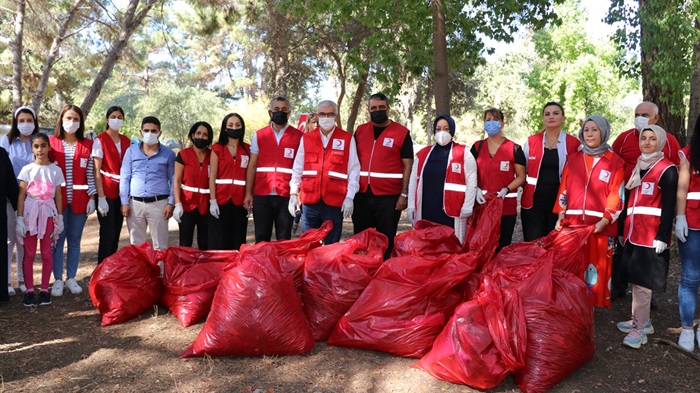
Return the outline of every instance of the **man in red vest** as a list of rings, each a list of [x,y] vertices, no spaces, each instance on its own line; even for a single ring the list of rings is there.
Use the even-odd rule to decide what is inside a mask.
[[[640,155],[641,151],[639,147],[640,129],[647,125],[654,125],[659,121],[658,106],[652,102],[644,101],[635,108],[634,115],[634,127],[621,133],[615,140],[611,149],[625,161],[625,184],[629,181],[630,177]],[[627,282],[619,279],[619,267],[622,250],[622,246],[618,240],[616,247],[613,262],[613,267],[611,285],[611,301],[620,298],[624,298],[626,294]],[[667,133],[667,141],[662,150],[664,157],[670,160],[676,165],[680,165],[680,159],[679,155],[680,147],[678,140],[671,133]],[[619,233],[622,234],[626,215],[624,208],[618,220]],[[652,309],[658,308],[656,300],[652,298]],[[625,200],[629,199],[629,190],[625,190]]]
[[[359,176],[360,168],[355,141],[350,134],[335,125],[338,109],[336,102],[327,100],[319,103],[317,109],[319,127],[304,134],[302,138],[294,164],[290,187],[289,213],[294,217],[299,208],[300,203],[304,205],[302,215],[302,233],[311,228],[319,228],[324,221],[329,220],[333,221],[333,228],[324,240],[324,244],[331,244],[339,241],[342,233],[343,219],[351,217],[353,210],[353,199],[359,187]]]
[[[408,185],[413,162],[413,144],[409,129],[389,119],[389,106],[387,97],[381,93],[370,95],[368,109],[371,121],[361,125],[354,131],[360,165],[360,189],[354,200],[354,212],[352,216],[355,234],[372,227],[387,236],[389,241],[388,248],[384,256],[386,260],[390,257],[401,211],[407,208]]]
[[[275,226],[276,240],[290,239],[293,220],[288,211],[290,192],[289,184],[292,176],[292,168],[302,135],[301,131],[288,124],[288,118],[291,110],[291,106],[287,98],[279,96],[272,99],[269,106],[268,114],[271,120],[269,125],[257,131],[252,138],[250,148],[250,158],[246,174],[246,191],[243,203],[246,208],[253,211],[256,243],[263,241],[270,241],[272,236],[272,227]]]

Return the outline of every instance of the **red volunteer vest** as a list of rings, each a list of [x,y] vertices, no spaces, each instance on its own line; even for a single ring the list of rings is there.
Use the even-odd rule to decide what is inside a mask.
[[[289,197],[290,190],[289,183],[291,178],[293,163],[296,156],[299,143],[303,134],[299,130],[289,125],[281,137],[279,144],[270,125],[261,129],[256,132],[259,149],[254,189],[254,195],[263,196],[270,195],[273,189],[274,189],[278,196]]]
[[[184,169],[180,187],[182,196],[181,200],[184,212],[190,212],[197,209],[202,216],[208,212],[209,200],[209,172],[211,151],[207,149],[204,159],[201,166],[194,147],[189,147],[179,151],[184,164]]]
[[[659,187],[659,181],[664,172],[670,167],[675,165],[670,160],[663,158],[655,163],[641,179],[641,184],[637,187],[631,190],[624,227],[624,242],[630,241],[635,245],[651,248],[661,221],[661,208],[662,204],[661,191]],[[670,244],[670,237],[665,243]]]
[[[372,122],[362,124],[356,129],[355,136],[360,167],[360,192],[366,192],[370,184],[373,195],[398,195],[402,192],[403,180],[403,162],[401,156],[401,148],[409,131],[406,127],[392,121],[382,132],[377,140],[374,139],[374,127]]]
[[[515,179],[514,164],[515,166],[515,149],[517,145],[506,137],[494,156],[490,157],[488,146],[485,140],[475,142],[475,149],[479,152],[476,158],[477,166],[477,181],[478,187],[484,191],[497,193]],[[517,192],[509,192],[504,199],[502,215],[517,215]]]
[[[615,141],[613,145],[613,151],[621,157],[625,163],[625,181],[628,181],[637,162],[638,157],[642,154],[639,145],[639,141],[640,133],[635,127],[620,134]],[[673,134],[667,133],[667,142],[662,149],[665,158],[669,159],[676,165],[680,164],[678,153],[680,146]]]
[[[700,230],[700,172],[696,171],[693,171],[691,166],[691,171],[689,187],[687,197],[685,213],[689,228],[695,230]],[[682,150],[689,162],[691,158],[690,153],[690,146],[688,145]]]
[[[97,136],[102,147],[103,153],[103,157],[100,172],[102,176],[103,191],[106,198],[113,199],[119,199],[119,194],[120,168],[124,156],[131,143],[129,138],[122,134],[119,134],[121,153],[117,150],[116,145],[107,132],[103,132]]]
[[[321,200],[329,206],[341,207],[347,194],[348,176],[348,168],[352,135],[336,126],[325,150],[321,140],[321,131],[317,129],[303,134],[304,152],[304,164],[300,190],[301,204],[315,204]]]
[[[465,145],[455,142],[453,142],[446,169],[446,175],[443,196],[443,209],[446,214],[451,217],[459,217],[461,209],[464,203],[466,192],[466,179],[467,175],[464,166]],[[417,153],[416,157],[418,161],[417,168],[417,173],[418,185],[420,182],[422,172],[429,155],[434,146],[429,146],[422,149]],[[418,209],[421,205],[418,199],[420,195],[417,191],[415,201],[415,208]]]
[[[77,142],[74,156],[72,164],[72,175],[73,185],[71,207],[73,212],[77,214],[82,214],[86,213],[87,204],[89,199],[88,192],[87,176],[86,172],[88,163],[91,158],[92,145],[92,141],[87,138]],[[66,163],[62,140],[53,136],[49,137],[51,149],[49,152],[49,159],[60,167],[65,178],[66,175]],[[68,203],[67,196],[67,186],[64,185],[61,190],[63,199],[62,207],[65,211]]]
[[[566,185],[567,195],[567,205],[566,216],[574,225],[589,225],[597,223],[604,217],[608,196],[612,192],[619,192],[619,190],[612,190],[613,175],[624,166],[624,161],[617,155],[609,151],[605,153],[595,165],[589,177],[582,182],[580,176],[586,176],[587,170],[583,151],[578,151],[568,157],[567,164],[569,168],[569,177]],[[618,236],[618,226],[611,223],[600,233],[609,236]]]
[[[528,137],[528,142],[527,173],[527,180],[523,187],[523,194],[521,200],[521,204],[522,208],[530,209],[534,203],[533,199],[538,179],[544,152],[544,138],[545,132],[542,132]],[[575,153],[580,145],[580,141],[576,138],[566,133],[566,156]]]
[[[212,150],[216,153],[218,160],[217,177],[215,181],[216,185],[216,197],[218,205],[222,205],[231,200],[235,206],[242,206],[245,193],[246,177],[246,172],[249,161],[249,145],[240,141],[237,146],[235,159],[229,151],[227,146],[216,143],[212,146]]]

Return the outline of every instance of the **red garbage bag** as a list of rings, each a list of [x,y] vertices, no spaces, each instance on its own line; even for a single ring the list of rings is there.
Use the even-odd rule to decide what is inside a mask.
[[[588,239],[595,229],[595,225],[584,225],[570,226],[564,221],[562,231],[553,231],[547,236],[541,239],[544,247],[553,254],[554,267],[560,269],[565,270],[576,275],[582,274],[588,264],[584,262],[585,245]]]
[[[383,256],[388,246],[388,240],[385,235],[373,229],[367,229],[342,242],[329,245],[312,250],[307,256],[304,274],[304,283],[302,293],[302,300],[305,314],[310,325],[315,340],[320,341],[327,340],[338,320],[345,314],[360,295],[383,262]]]
[[[394,245],[392,256],[403,256],[414,255],[422,257],[445,254],[452,254],[461,253],[464,251],[461,243],[454,233],[454,229],[450,227],[425,220],[420,220],[415,225],[415,229],[409,230],[395,236]]]
[[[499,244],[501,218],[503,206],[503,199],[489,193],[486,197],[487,202],[483,205],[475,203],[473,213],[468,220],[467,225],[467,234],[465,240],[465,249],[474,255],[478,262],[477,271],[481,270],[481,268],[491,260]]]
[[[122,248],[99,264],[92,273],[89,286],[89,293],[93,304],[99,311],[102,317],[102,327],[126,321],[144,313],[159,302],[164,291],[164,287],[160,269],[157,263],[160,253],[153,250],[150,243],[146,242],[140,245],[130,245]]]
[[[475,269],[476,260],[469,254],[444,255],[425,258],[414,256],[406,256],[391,258],[382,265],[363,293],[337,324],[328,340],[328,344],[353,348],[382,351],[405,357],[419,358],[429,351],[433,342],[462,300],[463,290],[457,290],[458,285]]]
[[[282,271],[279,266],[276,248],[268,243],[255,248],[249,248],[246,253],[241,254],[240,265],[224,273],[217,288],[209,315],[202,330],[193,343],[182,353],[181,358],[207,355],[212,356],[247,356],[300,354],[312,350],[315,343],[309,326],[302,309],[300,297],[295,290],[291,275]]]
[[[303,276],[306,257],[309,251],[322,245],[322,241],[332,229],[333,225],[331,220],[327,220],[318,228],[313,228],[306,231],[297,239],[268,242],[263,242],[250,246],[243,244],[240,249],[241,254],[252,248],[257,248],[264,244],[268,244],[275,248],[282,271],[292,274],[294,281],[295,287],[300,293],[303,283]]]
[[[483,287],[473,300],[460,305],[444,329],[436,339],[430,352],[413,366],[424,370],[436,378],[453,383],[465,384],[478,389],[489,389],[498,386],[510,373],[519,369],[523,366],[526,344],[526,327],[524,314],[517,291],[510,289],[498,289],[489,277],[485,277]]]
[[[160,302],[176,316],[183,327],[187,327],[198,322],[206,317],[210,309],[213,298],[223,272],[231,269],[239,264],[239,251],[221,250],[204,251],[188,247],[169,247],[166,251],[164,261],[164,274],[165,292]]]

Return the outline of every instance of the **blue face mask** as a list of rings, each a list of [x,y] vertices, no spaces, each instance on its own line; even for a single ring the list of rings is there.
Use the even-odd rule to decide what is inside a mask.
[[[501,123],[499,121],[493,120],[489,120],[484,123],[484,130],[487,132],[488,136],[495,136],[499,134],[500,132],[501,127]]]

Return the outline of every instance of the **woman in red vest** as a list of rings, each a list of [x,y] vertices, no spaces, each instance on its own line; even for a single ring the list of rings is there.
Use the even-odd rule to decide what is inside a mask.
[[[414,223],[422,219],[449,226],[455,229],[455,233],[462,243],[465,239],[467,219],[472,213],[477,181],[476,164],[474,157],[467,151],[465,145],[453,141],[455,130],[455,121],[448,115],[440,115],[434,122],[434,136],[436,144],[423,148],[418,152],[414,161],[409,184],[407,217]]]
[[[504,200],[503,211],[501,221],[501,231],[498,250],[511,243],[517,216],[517,195],[518,189],[525,181],[526,177],[525,164],[525,157],[520,146],[503,136],[504,116],[502,110],[491,108],[484,111],[484,129],[489,137],[484,140],[478,141],[472,146],[471,151],[476,160],[477,166],[477,180],[476,201],[481,204],[485,203],[484,193],[493,193]]]
[[[632,320],[618,323],[618,329],[629,334],[623,339],[623,344],[637,349],[648,341],[646,335],[654,331],[649,319],[652,291],[665,291],[669,265],[670,252],[667,247],[670,243],[676,202],[678,179],[678,172],[674,163],[664,157],[662,150],[667,141],[666,132],[660,126],[648,125],[642,128],[639,139],[641,154],[626,186],[630,193],[626,206],[627,213],[623,235],[623,248],[620,271],[621,277],[632,285]]]
[[[582,150],[570,155],[562,173],[562,180],[557,198],[558,202],[552,211],[560,216],[554,229],[561,230],[564,217],[571,225],[595,225],[594,231],[587,241],[584,252],[584,260],[589,264],[582,267],[580,275],[588,286],[595,307],[610,307],[610,295],[609,286],[612,269],[612,241],[617,235],[617,225],[613,225],[621,211],[620,193],[624,177],[624,161],[611,151],[607,142],[610,134],[610,123],[602,116],[592,115],[585,120],[579,132],[579,139],[582,143]]]
[[[210,148],[213,138],[213,131],[211,125],[206,122],[197,122],[189,129],[188,138],[194,145],[180,151],[175,160],[173,189],[175,204],[173,218],[179,223],[179,246],[191,247],[193,243],[194,230],[197,229],[197,242],[199,250],[208,250],[208,202],[210,194],[209,185],[210,160],[211,152]]]
[[[94,175],[98,198],[97,208],[98,212],[98,219],[100,224],[98,254],[98,264],[117,251],[119,240],[124,218],[121,212],[121,202],[119,196],[120,171],[122,160],[131,143],[128,137],[119,132],[123,125],[125,116],[123,108],[117,106],[111,106],[106,113],[106,119],[107,129],[96,137],[93,144]]]
[[[548,102],[543,109],[543,121],[545,130],[529,137],[523,147],[524,154],[527,160],[527,180],[523,187],[523,192],[521,200],[521,216],[524,241],[530,241],[545,236],[554,229],[558,216],[551,212],[555,204],[563,169],[568,155],[575,153],[580,145],[579,139],[562,131],[562,125],[565,119],[563,106],[556,102]]]
[[[67,238],[67,247],[66,266],[67,280],[65,284],[73,295],[83,291],[75,279],[80,258],[80,244],[84,227],[88,216],[94,212],[96,206],[94,197],[96,190],[94,181],[92,153],[93,141],[83,137],[85,130],[83,113],[80,108],[74,105],[66,105],[61,111],[53,136],[49,138],[51,148],[49,154],[49,160],[60,166],[66,181],[65,187],[61,188],[62,193],[64,230],[60,235],[53,254],[53,265],[54,281],[51,292],[52,296],[61,296],[64,290],[63,273],[63,248]]]
[[[682,328],[678,344],[690,352],[694,351],[696,336],[693,330],[697,307],[698,291],[700,284],[700,117],[697,122],[689,144],[679,152],[680,158],[680,165],[678,177],[676,232],[681,261],[681,274],[678,293],[679,310]],[[696,337],[700,343],[700,330]]]
[[[246,173],[250,157],[250,146],[243,141],[245,130],[245,123],[241,116],[236,113],[230,113],[223,118],[218,142],[213,145],[210,164],[211,168],[209,182],[209,209],[211,216],[209,220],[209,249],[229,249],[238,250],[246,241],[248,218],[248,212],[243,205],[243,200],[245,195]]]

